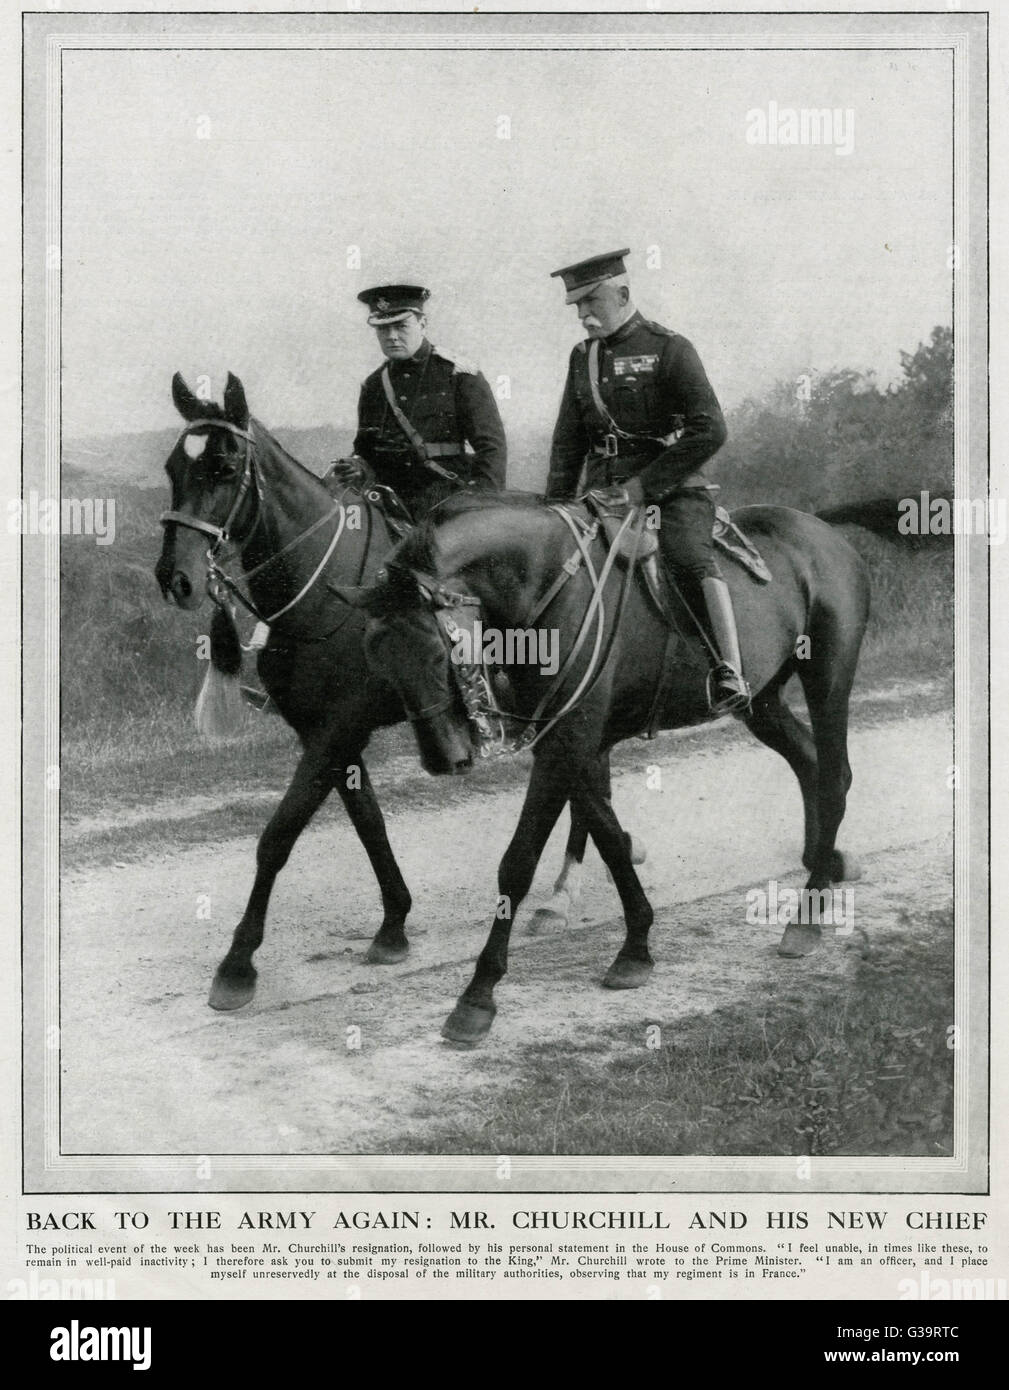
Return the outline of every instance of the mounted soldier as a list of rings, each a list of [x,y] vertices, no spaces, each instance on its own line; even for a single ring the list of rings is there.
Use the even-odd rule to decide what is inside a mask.
[[[338,481],[363,480],[392,488],[415,519],[425,511],[433,495],[444,496],[446,484],[473,485],[496,490],[505,487],[506,443],[502,421],[488,382],[475,366],[430,344],[426,336],[427,319],[424,307],[430,292],[423,286],[385,285],[364,291],[357,296],[370,310],[367,322],[374,328],[386,363],[366,378],[361,388],[353,456],[334,465],[333,474]]]
[[[713,713],[742,712],[749,708],[750,690],[743,676],[730,593],[713,554],[714,486],[698,471],[726,441],[727,433],[721,410],[695,349],[686,338],[642,316],[633,304],[624,261],[628,248],[553,271],[564,280],[566,303],[575,305],[587,339],[574,347],[552,443],[546,494],[549,500],[572,500],[578,493],[583,465],[587,471],[583,490],[606,490],[609,499],[660,507],[659,545],[664,560],[705,635],[713,658],[708,701]]]

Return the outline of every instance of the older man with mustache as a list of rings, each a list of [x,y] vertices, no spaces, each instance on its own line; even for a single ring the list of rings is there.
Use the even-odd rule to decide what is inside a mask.
[[[656,504],[660,509],[659,543],[664,560],[705,632],[715,658],[708,687],[712,713],[745,712],[751,696],[743,674],[730,595],[713,553],[712,528],[714,517],[713,488],[698,471],[726,441],[727,433],[720,406],[693,345],[684,337],[642,316],[633,303],[624,260],[628,247],[553,271],[564,281],[567,304],[575,305],[587,337],[572,350],[560,411],[553,436],[546,493],[549,499],[572,499],[577,492],[583,464],[586,468],[586,489],[615,488],[632,503]]]

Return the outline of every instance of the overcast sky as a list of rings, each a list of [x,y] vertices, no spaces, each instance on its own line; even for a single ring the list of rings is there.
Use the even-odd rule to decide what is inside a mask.
[[[360,379],[382,361],[356,291],[387,280],[414,279],[432,289],[429,336],[441,346],[477,360],[490,380],[511,378],[502,413],[512,429],[551,428],[578,322],[549,271],[585,255],[630,245],[633,286],[642,311],[692,338],[726,407],[807,366],[875,368],[885,382],[899,371],[899,355],[950,318],[950,59],[930,53],[279,52],[124,52],[67,53],[64,58],[63,292],[64,434],[71,436],[174,424],[169,377],[209,374],[219,389],[228,368],[243,377],[253,413],[272,426],[353,422]],[[747,143],[748,111],[780,107],[837,108],[854,112],[854,150]],[[362,265],[348,267],[348,248],[357,246]],[[658,247],[660,265],[647,266],[649,247]]]

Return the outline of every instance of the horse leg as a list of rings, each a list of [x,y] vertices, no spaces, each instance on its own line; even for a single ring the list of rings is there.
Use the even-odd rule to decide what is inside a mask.
[[[754,735],[767,746],[781,755],[793,770],[799,783],[804,809],[804,845],[802,861],[807,868],[812,867],[819,840],[817,752],[810,729],[793,714],[783,700],[783,685],[791,671],[786,670],[781,677],[754,697],[750,714],[746,721]]]
[[[653,968],[653,961],[649,951],[648,938],[654,915],[634,868],[631,837],[621,828],[608,795],[608,760],[605,779],[592,775],[593,769],[588,766],[580,779],[576,771],[572,799],[577,805],[618,891],[625,916],[625,941],[603,980],[604,987],[614,989],[638,988],[646,982]]]
[[[242,1007],[254,996],[257,973],[251,959],[263,940],[266,911],[276,877],[284,866],[299,835],[326,798],[332,786],[332,774],[325,747],[321,745],[306,746],[293,778],[279,805],[262,833],[257,846],[257,872],[244,914],[235,931],[230,949],[217,968],[208,1002],[215,1010],[230,1011]]]
[[[514,917],[532,882],[540,856],[569,795],[568,776],[562,763],[542,751],[536,759],[517,826],[498,869],[499,896],[493,923],[486,943],[478,959],[473,977],[442,1028],[442,1036],[454,1043],[474,1045],[490,1030],[496,1011],[493,995],[494,988],[507,971],[509,940]]]
[[[577,907],[582,891],[584,857],[588,838],[588,829],[572,804],[570,828],[561,869],[555,882],[550,900],[532,914],[528,928],[530,935],[562,930],[568,926]]]
[[[411,896],[389,843],[383,815],[362,758],[336,769],[333,779],[351,821],[368,856],[380,887],[383,907],[383,921],[364,958],[368,964],[393,964],[402,960],[410,949],[405,930],[405,921],[412,904]]]
[[[571,803],[571,824],[562,867],[554,885],[552,896],[546,905],[536,910],[531,919],[528,930],[531,935],[560,930],[568,926],[580,900],[583,876],[583,864],[588,835],[588,827],[577,804]],[[632,836],[627,836],[632,862],[638,865],[646,860],[645,846]],[[607,800],[611,795],[611,783],[608,752],[600,755],[604,773]]]
[[[815,667],[800,673],[808,703],[817,758],[817,802],[818,840],[808,865],[810,875],[805,887],[808,892],[829,890],[832,882],[860,876],[855,861],[835,849],[837,830],[843,818],[852,777],[847,751],[848,705],[854,662],[839,661],[835,669],[822,672]],[[793,958],[809,954],[820,943],[821,924],[789,922],[777,949],[780,955]],[[813,636],[814,648],[837,654],[839,645]]]

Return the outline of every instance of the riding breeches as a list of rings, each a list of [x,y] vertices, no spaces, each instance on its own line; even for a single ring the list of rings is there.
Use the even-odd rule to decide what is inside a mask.
[[[715,510],[710,491],[694,487],[677,492],[662,505],[658,534],[659,548],[667,570],[679,580],[699,585],[702,579],[722,577],[716,560],[712,538]]]

